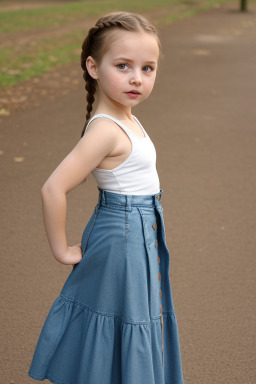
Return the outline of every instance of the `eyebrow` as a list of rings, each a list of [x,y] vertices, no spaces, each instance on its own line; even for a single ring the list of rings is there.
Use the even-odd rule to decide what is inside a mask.
[[[129,62],[133,62],[133,60],[123,57],[119,57],[114,59],[115,60],[121,60]],[[151,64],[158,64],[154,61],[147,61],[147,60],[144,62]]]

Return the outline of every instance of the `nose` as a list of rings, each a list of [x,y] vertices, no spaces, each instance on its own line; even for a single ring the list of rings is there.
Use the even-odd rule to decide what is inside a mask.
[[[130,80],[130,84],[132,84],[141,85],[142,83],[142,79],[140,70],[134,70],[132,73],[131,79]]]

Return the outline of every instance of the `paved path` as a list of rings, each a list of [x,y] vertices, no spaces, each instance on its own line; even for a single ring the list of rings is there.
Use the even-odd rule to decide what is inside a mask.
[[[255,365],[255,230],[256,202],[255,198],[256,134],[256,72],[256,8],[251,5],[249,14],[236,13],[237,2],[198,15],[192,19],[183,20],[161,31],[165,55],[154,92],[149,100],[133,111],[143,123],[155,144],[157,151],[157,166],[162,188],[167,241],[171,256],[170,273],[174,301],[179,327],[185,384],[251,384],[256,382]],[[71,269],[55,261],[50,252],[43,226],[40,191],[45,180],[76,143],[79,139],[84,120],[84,86],[82,82],[65,95],[59,95],[54,101],[45,97],[39,106],[16,111],[1,119],[3,182],[1,187],[2,211],[2,251],[0,281],[2,286],[1,337],[1,383],[32,384],[33,380],[28,378],[27,373],[37,339],[45,318]],[[97,200],[97,192],[95,180],[91,177],[68,196],[67,233],[70,245],[78,243],[85,225]],[[14,157],[23,157],[25,161],[14,161]],[[77,69],[77,64],[64,70]]]

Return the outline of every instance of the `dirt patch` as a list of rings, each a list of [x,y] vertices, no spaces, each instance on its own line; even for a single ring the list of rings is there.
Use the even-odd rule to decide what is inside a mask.
[[[53,68],[47,73],[39,77],[32,78],[14,86],[4,89],[0,89],[0,123],[1,123],[4,115],[8,116],[15,111],[28,109],[40,106],[46,99],[54,101],[60,96],[69,94],[77,88],[82,88],[84,81],[82,76],[83,72],[82,68],[80,68],[79,63],[72,63],[67,66],[54,68]]]

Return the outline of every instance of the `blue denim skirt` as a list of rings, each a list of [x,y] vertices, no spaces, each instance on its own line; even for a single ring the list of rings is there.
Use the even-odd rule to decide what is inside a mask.
[[[56,384],[184,384],[182,368],[177,321],[174,308],[169,277],[169,265],[170,257],[166,242],[162,202],[163,188],[156,195],[127,195],[109,192],[98,187],[99,197],[98,202],[82,234],[81,245],[83,257],[67,278],[58,298],[54,301],[40,334],[28,374],[37,381],[46,379]]]

